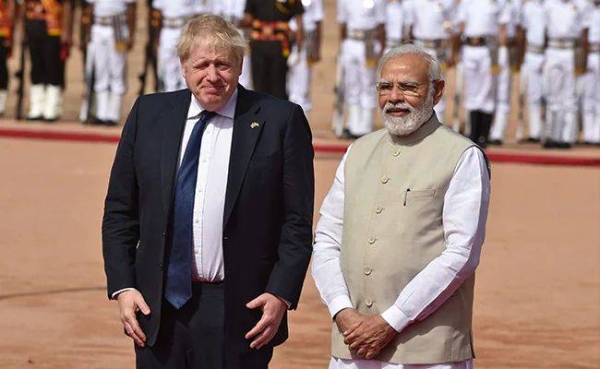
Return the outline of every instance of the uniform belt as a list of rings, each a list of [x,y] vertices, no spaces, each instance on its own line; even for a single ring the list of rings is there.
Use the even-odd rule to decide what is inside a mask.
[[[414,42],[415,45],[424,48],[432,49],[436,49],[440,48],[443,44],[444,40],[442,39],[415,39]]]
[[[562,49],[572,49],[576,46],[576,42],[575,39],[561,38],[559,39],[550,39],[548,42],[548,46],[549,48]]]
[[[168,28],[180,28],[184,26],[188,19],[187,17],[165,18],[167,17],[163,18],[162,23],[163,27]]]
[[[373,30],[350,29],[347,33],[347,38],[350,39],[359,41],[363,41],[371,37]]]
[[[589,46],[589,52],[591,52],[595,53],[600,52],[600,43],[590,43]]]
[[[125,14],[117,14],[119,15],[111,16],[98,16],[94,17],[94,24],[98,25],[107,26],[112,26],[113,24],[113,19],[116,17],[125,17]]]
[[[487,43],[486,38],[487,37],[466,37],[464,41],[465,44],[469,46],[479,47],[482,46],[486,46]]]
[[[543,45],[529,44],[527,46],[527,52],[538,54],[543,54],[544,52],[544,47]]]

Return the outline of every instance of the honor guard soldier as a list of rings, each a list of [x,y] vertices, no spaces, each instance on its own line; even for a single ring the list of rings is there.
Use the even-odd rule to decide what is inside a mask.
[[[386,0],[386,20],[385,24],[386,42],[386,52],[391,49],[400,46],[406,39],[406,9],[407,0]]]
[[[409,29],[409,36],[414,44],[426,50],[426,52],[435,57],[440,61],[442,72],[445,79],[447,70],[455,64],[456,59],[455,50],[452,46],[452,37],[455,37],[452,25],[454,15],[456,11],[456,6],[453,0],[408,0],[406,3],[406,22]],[[445,118],[446,99],[443,95],[434,109],[439,120],[444,124]]]
[[[13,34],[15,14],[15,5],[14,0],[0,0],[0,117],[4,113],[6,105],[9,73],[8,74],[7,61],[12,52],[13,40]]]
[[[585,144],[600,146],[600,0],[593,0],[593,4],[590,11],[588,37],[588,50],[587,69],[583,101],[583,140]]]
[[[545,53],[544,82],[547,95],[546,121],[544,148],[570,148],[576,140],[578,134],[577,119],[578,111],[577,76],[583,74],[586,60],[583,50],[583,45],[587,40],[586,15],[585,8],[579,5],[574,0],[554,0],[544,2],[547,47]]]
[[[97,104],[96,119],[91,123],[107,125],[117,125],[120,120],[120,113],[122,102],[122,98],[126,91],[126,75],[127,53],[133,46],[135,30],[135,0],[87,0],[93,7],[93,24],[91,34],[91,50],[94,63],[95,78],[94,89]]]
[[[509,20],[506,26],[506,38],[500,45],[498,53],[498,62],[500,70],[498,74],[498,79],[496,99],[496,109],[490,134],[490,139],[489,144],[494,145],[501,145],[505,139],[506,129],[508,125],[511,106],[512,76],[519,71],[521,60],[517,39],[517,28],[520,24],[521,10],[522,5],[520,0],[505,0],[505,12],[509,13]]]
[[[498,51],[499,45],[505,43],[506,31],[509,14],[505,10],[504,4],[495,0],[464,0],[460,3],[457,17],[460,27],[461,36],[463,40],[462,53],[463,70],[465,90],[464,105],[467,112],[470,125],[470,139],[482,147],[487,146],[491,126],[495,111],[496,81],[499,70],[498,61]]]
[[[545,19],[542,0],[528,0],[523,5],[520,26],[524,33],[525,47],[524,63],[521,72],[520,78],[525,79],[527,100],[528,120],[528,135],[527,142],[539,142],[541,135],[543,124],[542,116],[543,106],[543,70],[545,61],[544,50]]]
[[[234,24],[247,39],[249,38],[249,33],[247,28],[242,28],[241,24],[244,14],[246,0],[220,0],[215,2],[213,9],[213,14],[220,16]],[[247,89],[253,89],[252,76],[252,72],[250,56],[250,50],[249,47],[243,59],[242,72],[238,82]]]
[[[158,47],[158,59],[157,64],[159,80],[159,90],[164,92],[173,91],[186,88],[185,81],[182,76],[179,58],[177,54],[176,47],[182,28],[190,17],[194,15],[191,10],[197,12],[201,10],[206,11],[207,10],[201,0],[154,0],[153,6],[160,12],[161,26]]]
[[[294,47],[292,54],[298,55],[293,62],[291,57],[288,59],[290,66],[288,77],[288,85],[289,100],[300,105],[307,114],[310,111],[312,106],[311,94],[312,66],[321,59],[322,20],[324,15],[322,1],[320,0],[302,0],[304,11],[302,18],[303,22],[304,38],[304,44],[302,48]],[[298,28],[295,19],[290,20],[290,27],[294,33]]]
[[[295,42],[298,48],[303,48],[302,14],[304,10],[301,0],[247,0],[242,26],[252,28],[250,38],[252,78],[255,91],[267,93],[287,100],[286,82],[288,67],[287,61],[291,48],[289,21],[294,17],[298,26]]]
[[[373,113],[376,106],[375,91],[376,65],[385,47],[385,40],[386,4],[385,0],[338,0],[337,18],[341,31],[341,62],[343,67],[345,100],[348,109],[347,128],[346,133],[349,138],[357,138],[371,132],[373,127]]]
[[[31,68],[30,107],[27,117],[28,120],[44,120],[50,122],[57,120],[61,109],[61,91],[64,84],[64,67],[72,40],[72,30],[73,0],[24,0],[25,12],[25,35],[30,52]]]

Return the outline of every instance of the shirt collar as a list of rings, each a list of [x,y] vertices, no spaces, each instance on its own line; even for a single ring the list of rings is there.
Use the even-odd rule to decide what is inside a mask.
[[[238,89],[237,86],[227,103],[220,110],[216,111],[218,115],[234,119],[235,111],[237,103]],[[200,103],[192,93],[190,107],[188,111],[187,119],[198,118],[201,112],[205,110]]]

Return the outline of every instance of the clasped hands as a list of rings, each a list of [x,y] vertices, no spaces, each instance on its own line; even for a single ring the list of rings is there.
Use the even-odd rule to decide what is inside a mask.
[[[342,333],[344,337],[344,343],[348,345],[349,349],[358,356],[365,359],[372,359],[386,346],[391,342],[398,333],[395,329],[388,324],[379,314],[368,316],[361,314],[356,310],[351,308],[346,308],[337,313],[335,317],[335,322]]]

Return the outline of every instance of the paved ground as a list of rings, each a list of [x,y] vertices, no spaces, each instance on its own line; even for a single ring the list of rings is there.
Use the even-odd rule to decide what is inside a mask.
[[[0,137],[0,268],[0,368],[131,368],[134,362],[132,345],[122,333],[115,302],[107,302],[101,256],[100,229],[102,206],[109,170],[116,146],[112,143],[46,141]],[[486,242],[477,278],[474,320],[476,361],[478,368],[598,368],[600,361],[600,172],[598,168],[539,166],[493,163],[492,197]],[[272,367],[286,369],[325,368],[328,361],[330,320],[309,275],[298,310],[291,314],[291,339],[276,354]],[[315,70],[315,108],[310,116],[316,142],[339,145],[348,144],[334,139],[328,128],[333,104],[332,87],[337,35],[332,0],[325,1],[327,14],[324,60]],[[6,120],[0,120],[0,129],[95,133],[116,136],[120,129],[82,127],[74,122],[78,109],[77,86],[81,87],[79,55],[75,52],[69,66],[70,76],[63,121],[54,125],[15,123],[9,110]],[[317,154],[315,165],[317,176],[317,209],[328,191],[340,154]],[[535,145],[518,146],[513,143],[490,152],[599,158],[600,150],[581,148],[568,152],[543,152]],[[130,91],[123,111],[133,102],[141,55],[139,46],[131,57]],[[510,131],[515,131],[514,115]]]

